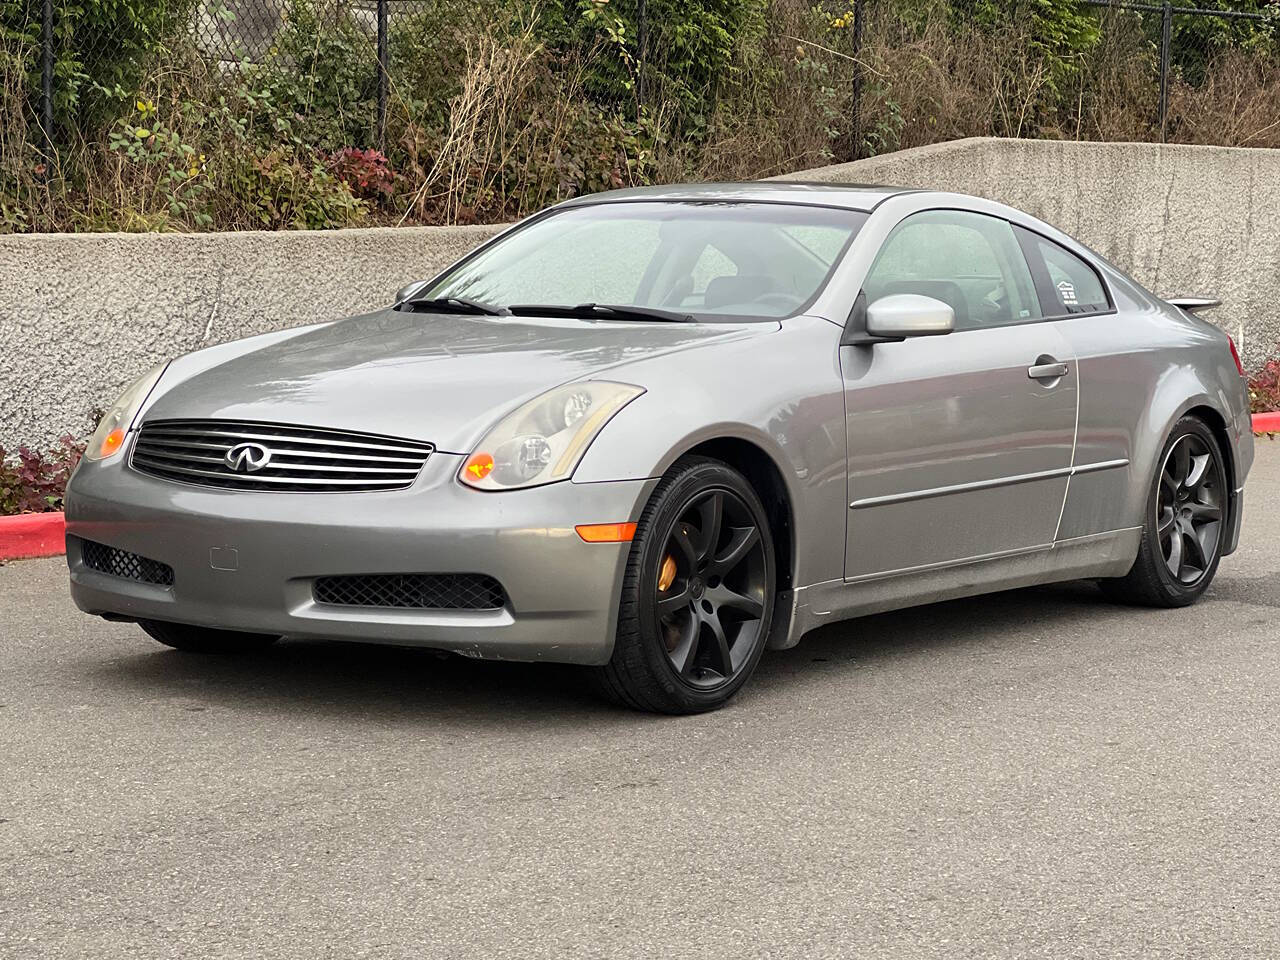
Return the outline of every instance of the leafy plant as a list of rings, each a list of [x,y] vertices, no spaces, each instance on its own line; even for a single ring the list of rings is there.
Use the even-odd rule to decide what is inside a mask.
[[[255,153],[231,162],[226,173],[229,186],[228,195],[233,198],[237,208],[261,229],[324,229],[351,225],[362,219],[366,210],[364,203],[355,197],[346,183],[327,170],[318,157],[310,158],[287,147],[276,147],[263,152]]]
[[[109,126],[114,110],[132,94],[168,43],[181,33],[182,25],[189,23],[197,0],[57,0],[53,3],[54,47],[54,109],[56,118],[75,117],[81,129]],[[39,90],[41,66],[38,58],[44,0],[3,0],[0,4],[0,38],[22,43],[32,95]]]
[[[23,445],[11,454],[0,446],[0,515],[10,515],[61,510],[66,486],[85,449],[85,444],[68,435],[61,439],[59,446],[47,452],[34,451]]]
[[[329,156],[326,168],[347,185],[351,192],[362,199],[389,198],[393,192],[396,176],[389,166],[385,155],[376,150],[345,147]]]
[[[162,122],[155,122],[156,107],[148,100],[142,99],[136,102],[137,115],[119,120],[108,138],[108,146],[122,161],[140,168],[143,179],[152,184],[150,208],[159,203],[175,219],[189,219],[197,227],[210,226],[213,221],[207,207],[211,184],[204,174],[207,158],[184,140],[180,133]]]
[[[1280,359],[1272,359],[1248,380],[1249,393],[1251,412],[1258,413],[1280,411]]]

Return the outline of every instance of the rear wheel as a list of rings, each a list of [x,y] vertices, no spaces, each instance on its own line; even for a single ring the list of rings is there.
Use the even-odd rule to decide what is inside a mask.
[[[1105,593],[1119,601],[1153,606],[1176,607],[1194,603],[1209,586],[1218,568],[1229,506],[1229,493],[1221,447],[1208,426],[1196,417],[1186,417],[1178,422],[1165,446],[1149,496],[1139,552],[1131,570],[1125,577],[1100,581]]]
[[[776,576],[773,543],[765,511],[754,490],[742,475],[720,462],[698,457],[683,457],[661,481],[639,521],[624,576],[617,634],[611,661],[593,672],[598,686],[609,698],[637,709],[676,714],[705,712],[723,705],[748,680],[763,652],[773,613]]]
[[[222,630],[154,620],[141,620],[139,625],[149,636],[163,644],[182,651],[206,654],[241,654],[255,652],[266,648],[280,638],[278,636]]]

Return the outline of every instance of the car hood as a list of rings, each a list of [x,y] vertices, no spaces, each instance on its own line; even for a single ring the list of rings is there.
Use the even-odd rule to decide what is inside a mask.
[[[625,381],[623,367],[631,361],[778,330],[777,323],[725,324],[689,324],[412,313],[390,310],[304,329],[295,335],[272,334],[260,339],[211,348],[204,364],[199,353],[175,362],[160,383],[161,394],[145,409],[143,421],[174,418],[251,420],[368,432],[430,442],[444,452],[466,453],[498,418],[526,400],[561,383],[604,373]]]

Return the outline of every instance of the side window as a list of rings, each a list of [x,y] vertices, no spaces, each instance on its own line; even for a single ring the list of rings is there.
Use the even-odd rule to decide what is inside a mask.
[[[889,234],[870,271],[863,287],[869,303],[884,296],[905,293],[922,294],[946,303],[954,309],[956,330],[962,330],[1022,323],[1041,318],[1042,314],[1029,268],[1010,223],[998,218],[962,211],[925,211],[908,217]]]
[[[1087,263],[1057,244],[1039,237],[1035,237],[1035,248],[1043,259],[1048,273],[1048,281],[1051,288],[1050,309],[1055,314],[1075,314],[1105,312],[1111,308],[1104,288],[1097,274]]]

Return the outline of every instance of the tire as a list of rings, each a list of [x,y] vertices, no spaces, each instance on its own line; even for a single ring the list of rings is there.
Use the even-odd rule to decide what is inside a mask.
[[[690,456],[680,459],[662,479],[639,519],[622,581],[618,626],[611,660],[604,666],[590,669],[595,687],[610,700],[638,710],[671,714],[699,713],[722,707],[749,679],[763,653],[772,619],[776,590],[775,552],[766,512],[751,484],[738,471],[710,458]]]
[[[1109,598],[1127,604],[1170,608],[1191,605],[1206,591],[1216,573],[1228,528],[1230,499],[1222,448],[1210,428],[1196,417],[1185,417],[1177,422],[1161,453],[1147,499],[1138,554],[1130,571],[1123,577],[1098,581]],[[1201,458],[1207,455],[1208,459],[1200,470]]]
[[[257,652],[266,648],[278,640],[278,636],[215,629],[161,621],[142,620],[138,623],[142,630],[158,642],[182,651],[203,654],[243,654]]]

